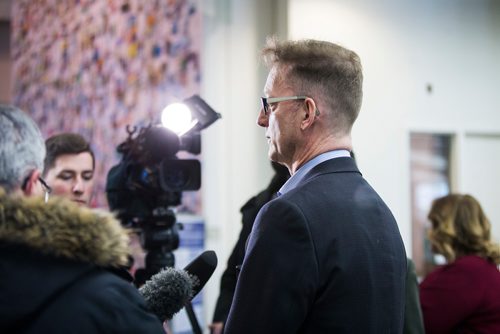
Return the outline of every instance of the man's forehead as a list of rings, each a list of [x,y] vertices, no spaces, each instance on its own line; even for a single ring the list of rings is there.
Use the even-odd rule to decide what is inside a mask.
[[[267,94],[274,89],[275,89],[280,86],[280,78],[282,77],[280,69],[275,65],[270,69],[266,82],[264,89],[264,93]]]
[[[282,89],[293,90],[293,87],[289,84],[287,76],[288,71],[290,68],[289,66],[281,65],[274,65],[270,70],[264,88],[264,92],[265,96],[269,96],[272,91],[280,90]]]
[[[93,171],[93,162],[91,154],[88,152],[83,152],[78,154],[64,154],[60,155],[55,159],[53,169],[63,170],[68,171]]]

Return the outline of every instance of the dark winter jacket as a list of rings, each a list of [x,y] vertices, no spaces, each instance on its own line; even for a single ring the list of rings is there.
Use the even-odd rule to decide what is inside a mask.
[[[275,174],[266,189],[251,198],[241,207],[240,211],[242,215],[242,228],[238,239],[228,260],[226,268],[221,278],[220,289],[220,293],[217,301],[213,318],[213,322],[224,322],[225,324],[230,309],[237,282],[238,272],[237,268],[242,264],[245,252],[246,243],[253,226],[255,218],[262,207],[274,197],[278,191],[288,179],[290,175],[287,168],[278,164],[273,162],[272,164]]]
[[[47,205],[41,199],[9,197],[0,188],[0,333],[164,333],[161,323],[147,308],[143,299],[131,283],[116,274],[127,263],[128,247],[128,236],[117,221],[109,214],[79,207],[63,199],[51,199]]]

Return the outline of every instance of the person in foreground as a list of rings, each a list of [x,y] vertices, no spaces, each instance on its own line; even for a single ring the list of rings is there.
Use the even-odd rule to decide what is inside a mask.
[[[451,194],[434,201],[428,216],[432,226],[429,232],[429,238],[434,252],[443,255],[447,261],[446,265],[439,267],[428,275],[420,284],[420,297],[426,333],[500,333],[500,273],[497,267],[500,263],[500,245],[491,240],[491,226],[478,201],[471,195]]]
[[[81,205],[89,206],[92,194],[94,181],[95,159],[94,154],[88,142],[81,135],[74,133],[62,133],[50,137],[45,141],[46,151],[46,156],[44,162],[43,177],[52,188],[52,194],[65,197]]]
[[[281,42],[270,38],[262,53],[270,69],[257,122],[264,128],[269,147],[269,158],[288,167],[291,177],[280,190],[280,196],[266,204],[257,215],[248,243],[231,308],[224,333],[402,333],[403,322],[406,269],[406,254],[396,221],[384,202],[363,178],[349,152],[352,148],[351,129],[360,110],[362,97],[362,71],[359,57],[353,52],[333,43],[311,40]]]
[[[11,106],[0,104],[0,333],[164,333],[160,320],[146,308],[145,302],[134,287],[117,273],[126,276],[119,268],[127,263],[128,248],[127,235],[118,222],[108,213],[92,211],[81,207],[64,198],[52,198],[46,202],[40,195],[51,190],[41,176],[45,151],[45,145],[38,127],[23,111]]]

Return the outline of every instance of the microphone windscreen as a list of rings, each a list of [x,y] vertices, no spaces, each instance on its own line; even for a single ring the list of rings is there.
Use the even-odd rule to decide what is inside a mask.
[[[215,251],[209,250],[204,252],[188,264],[184,269],[186,272],[195,277],[195,279],[193,282],[193,294],[191,299],[199,293],[212,275],[215,270],[217,266],[218,261]]]
[[[169,267],[167,267],[151,277],[139,290],[144,298],[149,309],[153,313],[163,322],[168,319],[170,319],[183,308],[186,303],[191,300],[194,295],[193,288],[193,280],[186,271]]]

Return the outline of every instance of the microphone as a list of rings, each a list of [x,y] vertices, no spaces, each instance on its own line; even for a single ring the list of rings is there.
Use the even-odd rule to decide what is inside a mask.
[[[202,334],[202,331],[197,320],[192,306],[191,301],[202,289],[214,272],[217,265],[217,257],[214,251],[205,251],[186,266],[184,270],[189,273],[193,280],[193,294],[190,300],[186,303],[185,308],[188,318],[191,324],[192,328],[194,334]]]
[[[158,273],[152,276],[143,286],[138,289],[145,300],[149,310],[159,318],[163,324],[164,320],[169,320],[178,312],[193,298],[194,294],[193,286],[195,282],[186,271],[177,269],[171,267],[167,267]]]
[[[218,260],[215,252],[211,250],[207,250],[190,262],[184,269],[188,274],[192,276],[193,280],[193,292],[192,297],[188,300],[190,301],[200,292],[214,272],[217,266]]]
[[[189,263],[183,270],[170,267],[167,267],[151,277],[139,290],[145,300],[149,310],[159,318],[163,324],[164,320],[169,320],[185,306],[190,305],[190,301],[201,291],[215,270],[217,263],[217,257],[214,251],[205,251]]]

